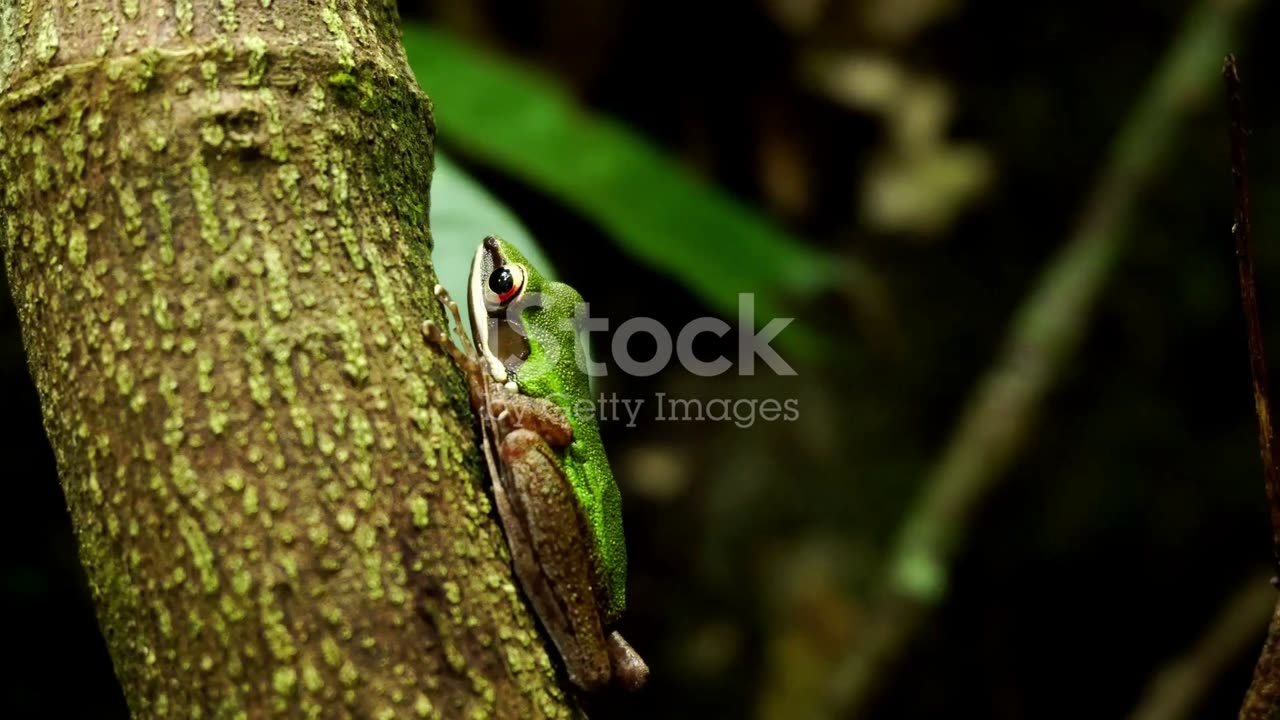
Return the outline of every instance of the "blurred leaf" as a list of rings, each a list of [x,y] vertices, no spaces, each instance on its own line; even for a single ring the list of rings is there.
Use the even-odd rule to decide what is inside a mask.
[[[441,140],[499,168],[548,193],[601,226],[630,257],[673,277],[715,310],[730,318],[737,317],[738,293],[755,293],[757,325],[762,327],[794,299],[807,299],[840,283],[856,284],[860,275],[780,229],[742,203],[700,181],[658,149],[615,121],[582,111],[553,83],[427,25],[408,23],[403,36],[411,66],[432,99]],[[812,343],[798,321],[778,336],[778,344],[801,352]]]
[[[554,268],[537,243],[515,214],[437,149],[432,185],[430,224],[433,241],[432,261],[439,281],[457,302],[465,303],[467,282],[474,253],[485,236],[495,233],[520,247],[532,264],[548,278],[557,277]],[[469,325],[464,330],[471,335]]]
[[[870,226],[885,231],[916,233],[929,237],[938,237],[948,230],[957,217],[990,185],[992,173],[990,159],[983,149],[973,144],[945,144],[939,143],[918,154],[894,152],[880,154],[871,161],[861,199],[863,220]]]

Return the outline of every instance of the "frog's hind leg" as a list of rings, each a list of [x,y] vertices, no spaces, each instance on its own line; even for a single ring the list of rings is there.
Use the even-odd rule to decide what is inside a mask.
[[[505,498],[520,519],[528,547],[517,550],[513,547],[517,569],[530,601],[560,653],[571,681],[584,690],[594,690],[609,684],[613,674],[610,656],[592,585],[592,543],[587,535],[574,493],[546,443],[533,431],[518,429],[505,436],[501,446],[504,483],[511,483]]]
[[[547,398],[533,397],[510,393],[504,393],[494,401],[493,406],[498,415],[498,420],[507,430],[524,429],[531,430],[553,448],[557,449],[566,447],[573,441],[573,429],[566,411]]]

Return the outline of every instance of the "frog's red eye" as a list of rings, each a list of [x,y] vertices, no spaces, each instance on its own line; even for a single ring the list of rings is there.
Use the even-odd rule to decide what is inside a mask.
[[[499,305],[504,305],[520,294],[523,289],[525,275],[523,269],[517,265],[497,267],[490,275],[487,283],[489,291],[493,294],[493,300]]]

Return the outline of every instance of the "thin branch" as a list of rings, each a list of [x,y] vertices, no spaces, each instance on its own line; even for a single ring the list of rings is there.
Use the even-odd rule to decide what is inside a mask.
[[[1209,95],[1222,50],[1251,1],[1201,0],[1190,13],[1146,91],[1116,139],[1075,230],[1016,315],[1000,357],[976,387],[939,462],[926,478],[920,498],[910,510],[888,564],[879,614],[867,623],[874,630],[838,664],[830,683],[830,706],[833,716],[858,716],[866,711],[875,694],[945,595],[953,560],[967,540],[975,516],[1030,439],[1041,402],[1079,346],[1091,314],[1126,239],[1138,192],[1149,182],[1174,146],[1175,133],[1194,104],[1188,100]]]
[[[1183,720],[1194,717],[1221,678],[1236,661],[1255,651],[1258,637],[1265,630],[1273,608],[1275,593],[1266,581],[1267,575],[1250,577],[1227,602],[1193,647],[1158,672],[1154,677],[1130,716],[1130,720]]]
[[[1253,251],[1251,243],[1246,144],[1248,129],[1237,62],[1233,54],[1228,55],[1223,65],[1223,76],[1226,87],[1230,120],[1230,143],[1231,169],[1234,193],[1232,233],[1235,245],[1242,309],[1246,320],[1251,373],[1265,488],[1271,515],[1273,548],[1277,572],[1280,572],[1280,470],[1273,460],[1273,448],[1276,444],[1275,433],[1270,417],[1269,383],[1263,344],[1263,334],[1253,267]]]
[[[1275,431],[1271,423],[1268,378],[1252,261],[1246,146],[1248,131],[1238,66],[1234,55],[1228,55],[1223,66],[1223,76],[1226,88],[1231,125],[1230,132],[1231,165],[1234,195],[1232,232],[1237,260],[1242,306],[1247,326],[1251,373],[1265,485],[1272,525],[1273,559],[1280,573],[1280,471],[1274,462]],[[1246,693],[1239,716],[1243,720],[1260,720],[1280,717],[1280,604],[1273,611],[1272,620],[1249,688]]]

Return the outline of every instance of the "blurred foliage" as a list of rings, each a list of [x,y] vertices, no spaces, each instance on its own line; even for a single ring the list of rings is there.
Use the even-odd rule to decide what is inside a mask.
[[[877,116],[886,128],[887,142],[871,158],[864,183],[861,220],[874,230],[936,236],[951,227],[957,215],[967,209],[991,182],[993,170],[986,151],[975,143],[952,144],[946,135],[954,108],[952,93],[940,78],[918,76],[887,55],[831,54],[814,53],[808,63],[812,81],[824,93],[858,111]]]
[[[524,180],[599,223],[634,258],[675,276],[712,308],[736,316],[739,292],[754,292],[759,316],[776,316],[793,294],[805,297],[830,288],[840,276],[833,262],[733,199],[704,184],[618,122],[580,109],[551,83],[526,70],[505,63],[437,28],[413,22],[405,24],[404,40],[412,68],[432,98],[441,140]]]

